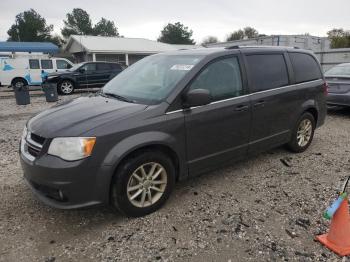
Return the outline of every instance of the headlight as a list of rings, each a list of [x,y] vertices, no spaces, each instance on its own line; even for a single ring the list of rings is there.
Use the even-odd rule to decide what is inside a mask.
[[[96,137],[64,137],[60,138],[54,138],[51,143],[49,147],[48,154],[56,156],[68,161],[72,161],[82,159],[87,157],[91,155],[94,146],[96,141]]]

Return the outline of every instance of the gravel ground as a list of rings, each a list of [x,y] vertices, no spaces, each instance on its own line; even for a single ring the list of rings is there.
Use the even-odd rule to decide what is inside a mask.
[[[325,125],[317,130],[313,144],[306,152],[299,154],[292,154],[282,148],[275,149],[261,155],[178,184],[169,200],[163,208],[157,212],[142,218],[131,219],[115,213],[107,207],[68,211],[59,210],[48,207],[36,200],[23,181],[18,155],[18,143],[24,124],[32,115],[52,105],[45,102],[44,97],[33,97],[31,106],[16,106],[13,98],[0,98],[0,261],[153,261],[157,260],[172,261],[258,261],[273,260],[324,261],[341,259],[313,240],[315,235],[326,231],[329,225],[322,217],[322,213],[335,196],[335,192],[341,181],[349,174],[350,130],[350,110],[342,109],[331,109]]]

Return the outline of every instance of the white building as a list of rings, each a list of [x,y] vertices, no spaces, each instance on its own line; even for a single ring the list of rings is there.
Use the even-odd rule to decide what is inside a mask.
[[[117,62],[128,66],[144,57],[149,55],[168,51],[172,51],[182,49],[189,49],[196,48],[199,46],[191,45],[175,45],[163,43],[146,39],[140,38],[105,37],[99,36],[71,35],[69,38],[63,50],[73,55],[76,61],[74,62],[95,61],[102,61]]]

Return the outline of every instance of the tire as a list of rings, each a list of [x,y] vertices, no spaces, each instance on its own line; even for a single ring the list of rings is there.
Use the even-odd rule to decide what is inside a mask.
[[[175,181],[175,169],[172,160],[164,153],[157,151],[150,151],[146,150],[139,153],[123,162],[117,171],[112,181],[111,190],[111,200],[112,206],[127,216],[134,217],[140,217],[151,213],[157,210],[165,203],[174,187]],[[141,166],[145,170],[144,175],[152,175],[153,173],[154,180],[143,180]],[[154,164],[156,164],[153,170],[154,172],[151,174]],[[136,173],[137,177],[134,174]]]
[[[15,78],[12,82],[12,84],[11,84],[13,88],[22,88],[22,87],[27,85],[27,81],[25,79],[21,78]]]
[[[304,152],[310,145],[313,139],[314,133],[316,126],[316,124],[314,116],[310,113],[306,112],[298,119],[297,123],[292,132],[292,136],[291,140],[287,145],[289,149],[293,152],[297,153]],[[305,126],[310,126],[310,129],[305,128],[307,127]],[[306,129],[308,130],[307,132]]]
[[[63,81],[59,82],[58,87],[58,89],[57,87],[59,93],[63,95],[69,95],[73,93],[74,91],[74,83],[70,80],[61,80]]]

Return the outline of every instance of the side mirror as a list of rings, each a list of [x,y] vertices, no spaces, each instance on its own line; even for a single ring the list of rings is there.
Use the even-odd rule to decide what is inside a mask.
[[[79,68],[78,71],[83,74],[84,73],[86,72],[84,68]]]
[[[210,103],[212,99],[209,91],[205,89],[193,89],[195,90],[190,90],[189,92],[185,94],[184,99],[184,104],[185,108],[193,107],[198,106],[206,105]]]

